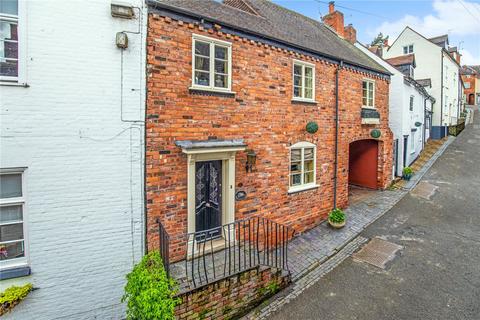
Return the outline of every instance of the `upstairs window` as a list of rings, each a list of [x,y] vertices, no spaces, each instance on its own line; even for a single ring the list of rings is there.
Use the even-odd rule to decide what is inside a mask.
[[[0,268],[10,267],[20,264],[26,264],[26,250],[25,237],[26,233],[24,219],[25,196],[23,178],[23,172],[14,172],[0,173]]]
[[[231,91],[231,79],[232,75],[231,66],[231,43],[211,38],[198,35],[193,35],[193,43],[192,84],[192,88],[212,90],[215,91]]]
[[[315,85],[315,66],[312,64],[300,61],[294,61],[293,66],[293,100],[299,100],[314,101]]]
[[[290,191],[294,191],[304,189],[315,186],[316,173],[316,147],[314,144],[307,142],[300,142],[291,146],[290,151],[290,176],[289,181]]]
[[[413,43],[412,45],[408,45],[403,47],[403,52],[404,54],[408,54],[413,53]]]
[[[19,74],[19,34],[18,30],[19,16],[19,5],[18,0],[1,0],[0,3],[0,80],[5,81],[14,81],[18,80]]]
[[[410,97],[409,110],[412,111],[414,110],[414,97],[413,95],[411,96]]]
[[[363,107],[367,107],[374,108],[375,106],[374,102],[375,92],[375,82],[371,80],[363,80],[363,87],[362,91],[363,95]]]

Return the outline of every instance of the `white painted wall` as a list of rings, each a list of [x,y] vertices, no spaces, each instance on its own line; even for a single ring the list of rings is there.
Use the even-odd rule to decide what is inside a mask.
[[[398,139],[398,163],[396,175],[401,177],[404,166],[403,159],[404,145],[403,147],[404,136],[408,136],[410,141],[412,134],[412,129],[417,129],[415,133],[415,150],[412,154],[408,148],[407,157],[407,165],[411,164],[412,161],[416,159],[423,148],[423,129],[425,113],[424,110],[424,96],[418,89],[404,80],[405,76],[401,72],[381,58],[370,51],[364,46],[357,42],[355,46],[384,67],[392,74],[389,87],[389,125],[394,135],[394,139]],[[414,109],[410,112],[410,96],[414,96]],[[414,122],[422,122],[422,127],[416,127]]]
[[[434,105],[433,124],[435,126],[446,123],[447,125],[456,124],[456,120],[457,108],[453,107],[454,103],[458,104],[459,99],[458,84],[458,80],[459,68],[447,54],[442,52],[442,48],[434,44],[416,32],[407,27],[393,43],[389,50],[384,52],[383,58],[387,59],[398,56],[403,55],[403,48],[404,46],[413,44],[416,63],[414,79],[425,79],[430,78],[432,82],[432,87],[427,89],[430,95],[434,97],[436,101]],[[442,90],[442,55],[444,55],[444,88],[443,97],[447,96],[447,105],[445,105],[445,99],[443,99],[443,106],[441,106],[442,96],[441,98]],[[452,82],[455,77],[455,73],[457,78],[457,86]],[[445,74],[445,66],[447,66],[447,73]],[[440,118],[443,111],[443,119]],[[449,106],[452,102],[452,107]]]
[[[143,253],[143,183],[145,55],[146,10],[141,0],[123,0],[141,8],[144,12],[132,20],[113,18],[110,12],[110,0],[79,0],[53,1],[27,1],[26,6],[26,20],[20,21],[21,28],[26,28],[26,59],[19,62],[26,64],[26,82],[30,87],[0,85],[0,155],[0,168],[25,167],[27,227],[31,276],[0,281],[0,291],[11,285],[31,282],[36,289],[4,319],[118,319],[123,316],[124,307],[120,302],[126,275]],[[123,30],[138,31],[140,27],[141,34],[129,34],[129,48],[123,52],[123,97],[121,93],[121,50],[115,46],[115,33]],[[123,99],[123,115],[120,107]],[[127,119],[139,122],[121,121]]]

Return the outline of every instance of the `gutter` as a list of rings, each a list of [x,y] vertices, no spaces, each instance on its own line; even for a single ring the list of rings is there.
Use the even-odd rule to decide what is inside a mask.
[[[338,147],[339,125],[339,73],[343,65],[343,61],[340,61],[339,65],[336,70],[335,77],[335,150],[334,173],[334,183],[333,206],[335,210],[337,207],[337,189],[338,173],[337,175],[338,167]]]
[[[318,56],[329,60],[338,64],[343,63],[347,63],[353,67],[360,68],[373,73],[389,77],[392,75],[386,70],[382,71],[353,62],[347,60],[339,59],[338,57],[315,51],[311,49],[283,40],[278,39],[274,37],[268,36],[240,27],[199,14],[195,13],[176,7],[157,2],[154,0],[146,0],[147,6],[151,6],[158,10],[163,9],[174,13],[178,13],[188,17],[194,18],[203,21],[201,22],[209,21],[214,24],[218,24],[245,34],[249,34],[264,40],[282,44],[288,47],[296,48],[310,54],[318,55]]]

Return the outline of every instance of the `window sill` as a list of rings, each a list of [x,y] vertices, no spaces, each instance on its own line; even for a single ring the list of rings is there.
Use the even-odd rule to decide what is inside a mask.
[[[292,188],[291,187],[288,191],[288,194],[293,194],[309,190],[316,189],[320,186],[316,184],[312,184],[314,185],[308,185]]]
[[[318,104],[317,101],[314,100],[300,99],[293,98],[291,101],[292,103],[297,104],[307,104],[316,105]]]
[[[363,125],[371,125],[380,124],[380,119],[376,118],[362,118],[361,123]]]
[[[234,97],[236,93],[236,92],[231,91],[227,90],[218,90],[210,88],[205,88],[197,87],[191,86],[193,87],[189,87],[189,91],[191,94],[195,94],[211,96],[213,96]]]
[[[31,271],[30,266],[26,265],[22,266],[19,266],[1,270],[0,275],[0,280],[4,280],[16,278],[23,277],[27,276],[31,274]]]
[[[9,82],[1,81],[0,79],[0,86],[5,86],[18,87],[22,87],[27,88],[30,86],[26,83]]]
[[[362,109],[375,110],[377,110],[376,107],[372,106],[374,107],[370,106],[362,106]]]

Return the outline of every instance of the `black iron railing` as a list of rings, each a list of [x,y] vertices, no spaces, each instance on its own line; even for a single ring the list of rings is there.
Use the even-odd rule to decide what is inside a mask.
[[[166,263],[166,268],[170,268],[172,276],[178,281],[183,289],[194,288],[223,278],[227,278],[258,266],[267,266],[289,271],[288,262],[288,242],[294,235],[294,229],[262,217],[252,217],[240,220],[211,229],[186,234],[169,239],[171,244],[175,243],[175,250],[183,254],[182,261],[170,265]],[[164,251],[161,240],[160,249],[164,261],[168,261],[168,253]],[[159,222],[159,230],[165,230]]]
[[[168,276],[170,276],[170,257],[169,253],[170,247],[170,239],[169,235],[159,219],[158,218],[157,222],[159,226],[158,231],[159,229],[159,249],[160,253],[164,267]]]

